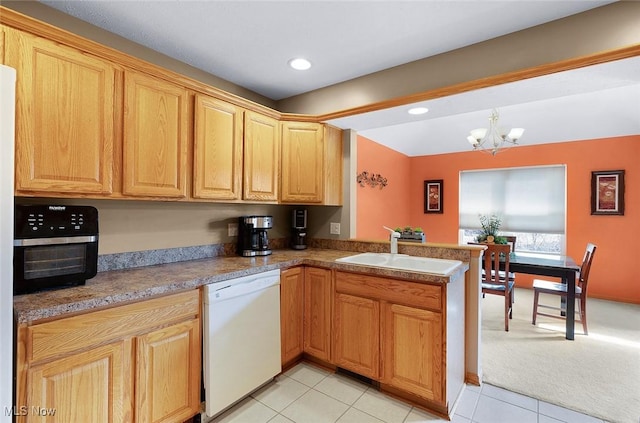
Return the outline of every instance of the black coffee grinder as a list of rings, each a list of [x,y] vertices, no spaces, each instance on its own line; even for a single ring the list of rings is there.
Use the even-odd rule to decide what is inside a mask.
[[[291,241],[290,245],[292,249],[297,250],[302,250],[307,248],[307,210],[303,209],[294,209],[292,213],[292,234]]]

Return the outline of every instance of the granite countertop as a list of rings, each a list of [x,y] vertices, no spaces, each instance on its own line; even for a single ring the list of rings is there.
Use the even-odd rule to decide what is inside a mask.
[[[224,256],[128,269],[100,272],[82,286],[73,287],[14,296],[14,316],[18,324],[27,324],[40,320],[129,302],[142,300],[159,295],[172,293],[230,279],[276,269],[282,269],[298,265],[308,265],[350,271],[363,272],[362,266],[334,262],[338,258],[349,256],[358,252],[311,248],[304,250],[275,250],[270,256],[256,257]],[[447,276],[379,268],[367,267],[365,272],[382,276],[394,277],[429,283],[447,283],[450,279],[460,277],[468,268],[468,263],[464,263]]]

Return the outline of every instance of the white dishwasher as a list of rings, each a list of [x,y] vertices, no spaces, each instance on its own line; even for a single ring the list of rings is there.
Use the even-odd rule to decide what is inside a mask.
[[[238,401],[268,381],[281,372],[280,309],[280,269],[270,271],[204,286],[203,361],[206,414],[211,417]]]

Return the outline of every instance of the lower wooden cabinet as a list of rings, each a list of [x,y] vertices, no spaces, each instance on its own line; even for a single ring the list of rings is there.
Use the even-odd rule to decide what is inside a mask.
[[[47,421],[68,422],[133,422],[133,413],[130,406],[133,393],[132,372],[131,366],[132,340],[129,338],[39,365],[29,368],[27,379],[27,401],[19,404],[18,414],[26,414],[17,418],[20,419],[26,417],[26,421],[42,421],[42,416],[48,416]]]
[[[288,269],[282,271],[280,276],[281,304],[280,317],[281,315],[281,345],[282,363],[283,367],[294,360],[301,356],[303,352],[303,324],[304,302],[304,267],[296,267]]]
[[[200,404],[200,388],[194,382],[200,380],[200,365],[193,365],[200,360],[200,319],[194,319],[154,331],[137,338],[136,359],[136,393],[135,397],[136,417],[136,422],[168,422],[182,421],[194,414],[194,406]]]
[[[335,312],[334,319],[335,334],[334,339],[334,360],[336,365],[373,379],[378,379],[380,362],[379,358],[380,344],[380,318],[379,301],[341,293],[336,293],[334,301]]]
[[[464,316],[459,313],[459,301],[463,301],[463,276],[448,283],[423,283],[378,276],[311,267],[297,267],[281,272],[281,310],[283,365],[299,359],[302,354],[332,366],[348,370],[378,382],[381,389],[420,404],[442,414],[450,413],[464,381]],[[301,315],[304,323],[301,331],[300,325]]]
[[[42,422],[42,413],[49,413],[46,422],[181,422],[198,413],[200,408],[201,345],[199,290],[194,290],[158,298],[32,325],[20,325],[17,330],[16,379],[16,422]]]
[[[331,346],[331,338],[332,318],[331,307],[333,291],[332,276],[331,270],[311,267],[305,267],[304,288],[304,352],[321,360],[328,362],[330,361]]]
[[[281,271],[281,330],[282,362],[283,366],[299,358],[303,352],[325,362],[330,362],[331,344],[331,328],[332,316],[331,309],[333,290],[332,273],[329,269],[301,266]]]
[[[440,402],[444,400],[444,383],[443,330],[442,313],[383,302],[381,314],[382,334],[382,370],[381,378],[382,382],[433,401]]]
[[[439,286],[338,271],[336,275],[334,302],[334,362],[338,366],[378,381],[389,386],[440,405],[445,405],[446,368],[445,345],[446,326],[443,315],[443,287]]]

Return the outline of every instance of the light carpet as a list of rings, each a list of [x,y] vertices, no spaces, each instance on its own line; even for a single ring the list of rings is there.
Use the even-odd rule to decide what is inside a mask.
[[[539,316],[536,326],[532,326],[533,291],[528,289],[516,289],[513,318],[510,323],[510,332],[504,332],[504,298],[489,294],[482,300],[482,353],[483,381],[506,389],[616,423],[640,423],[640,306],[589,298],[587,303],[589,322],[589,336],[583,334],[581,324],[576,324],[575,341],[565,340],[564,320],[555,319]],[[558,297],[541,296],[540,303],[559,304]]]

